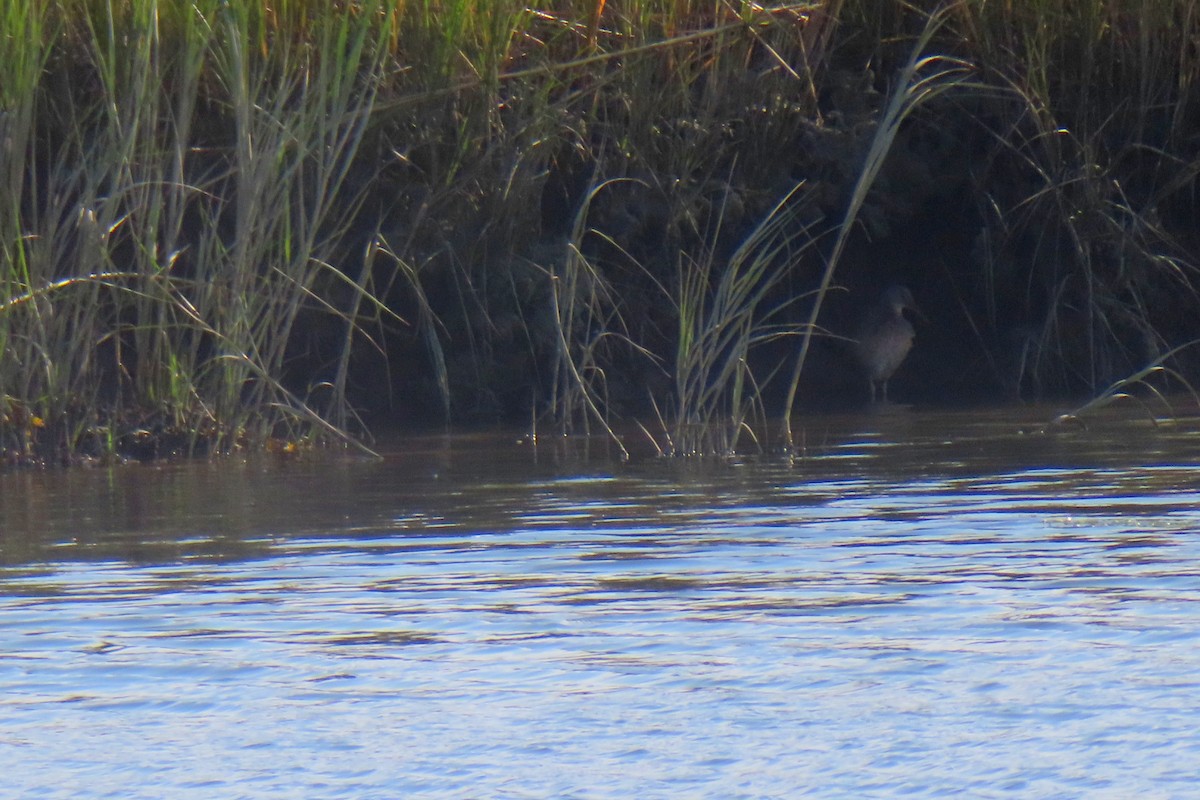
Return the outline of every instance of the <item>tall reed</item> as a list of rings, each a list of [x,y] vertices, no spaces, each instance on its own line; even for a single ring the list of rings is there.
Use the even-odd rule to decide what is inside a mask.
[[[802,221],[812,202],[800,184],[778,201],[724,263],[714,256],[715,245],[704,249],[699,259],[681,253],[676,294],[679,325],[678,346],[674,365],[676,400],[671,451],[683,455],[734,455],[742,434],[755,432],[749,422],[756,415],[762,431],[767,416],[759,394],[772,375],[754,375],[750,350],[775,338],[792,336],[804,330],[785,325],[783,313],[799,296],[772,303],[789,276],[791,265],[816,243],[810,225]]]
[[[4,303],[0,308],[0,336],[6,340],[0,375],[5,401],[46,430],[25,430],[15,450],[31,452],[34,439],[45,453],[116,452],[122,437],[148,438],[190,450],[200,446],[224,450],[271,436],[294,440],[306,431],[337,433],[300,395],[282,384],[293,327],[301,313],[316,308],[356,323],[331,300],[330,286],[363,292],[339,246],[361,200],[361,187],[347,188],[346,177],[368,125],[390,44],[394,13],[385,3],[358,3],[352,11],[323,11],[308,40],[293,40],[309,9],[281,3],[269,20],[252,6],[208,1],[181,7],[156,0],[99,3],[74,0],[59,7],[30,4],[7,19],[5,42],[24,49],[3,56],[19,67],[20,82],[5,82],[5,141],[12,143],[4,217]],[[67,85],[38,73],[52,27],[76,45],[71,54],[54,53]],[[228,127],[205,129],[216,118]]]

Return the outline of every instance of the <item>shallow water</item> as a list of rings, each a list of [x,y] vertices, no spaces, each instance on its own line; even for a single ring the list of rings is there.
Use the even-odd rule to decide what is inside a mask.
[[[814,419],[803,425],[804,459],[762,457],[731,464],[614,459],[601,442],[519,443],[511,434],[398,438],[386,443],[384,461],[219,462],[0,475],[0,769],[7,796],[57,798],[418,798],[1055,797],[1168,798],[1196,796],[1200,723],[1200,423],[1160,426],[1117,412],[1088,427],[1040,429],[1049,412],[897,412],[884,415]]]

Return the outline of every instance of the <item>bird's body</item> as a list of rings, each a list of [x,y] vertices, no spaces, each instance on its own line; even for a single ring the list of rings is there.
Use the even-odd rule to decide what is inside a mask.
[[[897,285],[889,287],[863,317],[857,329],[854,344],[855,355],[869,383],[872,402],[876,400],[878,386],[881,400],[887,402],[887,382],[908,355],[915,337],[915,331],[904,314],[906,309],[919,313],[911,291],[906,287]]]

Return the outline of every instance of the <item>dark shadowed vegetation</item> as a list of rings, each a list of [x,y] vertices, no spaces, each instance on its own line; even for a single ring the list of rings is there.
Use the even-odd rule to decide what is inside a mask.
[[[928,317],[892,395],[927,402],[1095,396],[1124,379],[1163,393],[1194,375],[1200,311],[1196,287],[1200,137],[1200,12],[1183,0],[960,2],[929,9],[896,0],[844,0],[776,5],[714,0],[561,0],[541,6],[503,0],[194,0],[8,0],[0,24],[0,449],[7,462],[155,456],[338,443],[369,447],[369,426],[391,420],[528,420],[536,432],[606,432],[635,421],[663,453],[714,453],[791,442],[776,421],[799,407],[861,402],[867,387],[846,358],[844,337],[863,298],[894,282],[910,286]]]

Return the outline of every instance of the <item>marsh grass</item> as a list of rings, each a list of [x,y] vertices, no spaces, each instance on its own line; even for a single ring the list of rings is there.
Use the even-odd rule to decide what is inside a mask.
[[[810,205],[802,183],[787,193],[750,232],[725,262],[715,257],[716,241],[710,242],[698,259],[680,255],[676,293],[679,334],[674,367],[676,406],[666,452],[683,455],[733,455],[743,435],[767,431],[766,411],[761,398],[762,387],[769,381],[778,365],[766,375],[756,376],[752,368],[751,349],[775,339],[803,335],[806,329],[786,324],[788,306],[803,299],[798,296],[772,302],[789,277],[791,267],[816,241],[812,231],[818,223],[805,224],[802,220]],[[719,236],[721,225],[719,217],[713,237]]]
[[[443,418],[474,408],[551,416],[556,432],[613,433],[636,367],[668,379],[650,393],[655,443],[663,452],[727,454],[766,426],[767,398],[783,394],[786,439],[812,341],[821,328],[827,291],[858,266],[846,256],[906,195],[885,179],[906,126],[919,123],[982,139],[969,168],[981,256],[947,289],[988,360],[1003,362],[998,342],[1018,330],[1022,356],[1012,381],[1036,393],[1096,391],[1196,334],[1195,202],[1200,16],[1189,3],[1167,0],[1001,3],[961,0],[932,13],[900,0],[831,0],[767,5],[719,0],[574,0],[541,6],[506,0],[164,2],[160,0],[9,0],[0,22],[0,449],[8,460],[156,455],[360,441],[366,430],[354,404],[356,353],[376,351],[388,370],[409,340],[417,344],[383,392],[405,397],[402,381],[421,371]],[[653,203],[620,199],[635,184],[658,197]],[[569,186],[550,211],[549,186]],[[1174,355],[1182,378],[1189,351]]]
[[[1195,238],[1181,220],[1196,215],[1192,191],[1199,166],[1194,149],[1181,143],[1194,134],[1200,64],[1193,43],[1200,21],[1192,4],[1153,0],[1143,3],[957,4],[954,22],[970,40],[990,84],[1009,98],[1009,112],[988,126],[997,143],[990,169],[1007,173],[1009,181],[981,180],[998,186],[985,194],[983,274],[997,277],[991,297],[1022,321],[1020,370],[1012,377],[1016,390],[1026,386],[1035,395],[1059,393],[1080,387],[1094,394],[1197,332],[1189,322],[1198,300]],[[1020,259],[1032,264],[1023,293],[1011,284],[1011,262]],[[989,302],[986,315],[994,320],[998,309]]]
[[[361,144],[392,35],[386,7],[357,3],[355,13],[324,13],[319,25],[306,29],[304,9],[281,3],[269,18],[251,4],[195,3],[184,8],[151,0],[122,3],[29,4],[3,41],[33,43],[8,59],[22,65],[23,85],[11,84],[5,114],[9,186],[3,219],[5,297],[0,309],[0,336],[5,342],[0,381],[13,431],[5,449],[18,457],[88,454],[111,457],[145,442],[168,451],[225,451],[274,439],[292,448],[307,438],[344,438],[341,387],[337,382],[322,414],[281,382],[295,323],[304,310],[315,308],[342,318],[353,328],[363,284],[350,275],[338,247],[362,200],[345,179]],[[61,68],[72,77],[68,88],[43,83],[30,70],[49,59],[50,31],[59,29],[79,48]],[[200,139],[195,129],[214,111],[223,124]],[[328,298],[349,288],[352,301],[340,307]],[[311,34],[305,41],[280,36],[280,29]]]
[[[575,220],[562,263],[550,267],[547,272],[551,285],[550,297],[556,335],[550,401],[551,411],[564,435],[572,433],[577,423],[589,434],[591,425],[597,425],[619,447],[623,457],[628,458],[628,452],[613,430],[608,419],[606,398],[607,380],[602,351],[615,339],[618,345],[636,346],[624,331],[619,304],[611,285],[584,253],[583,242],[587,229],[587,219],[592,200],[613,182],[604,182],[589,191]]]
[[[1071,424],[1086,427],[1087,421],[1099,411],[1111,405],[1124,401],[1135,403],[1144,411],[1151,422],[1157,426],[1164,417],[1168,422],[1181,418],[1170,398],[1171,394],[1183,391],[1190,400],[1193,408],[1200,407],[1200,395],[1184,373],[1174,366],[1168,365],[1175,356],[1200,343],[1199,339],[1173,348],[1131,374],[1116,381],[1081,406],[1054,418],[1053,423],[1057,425]]]

